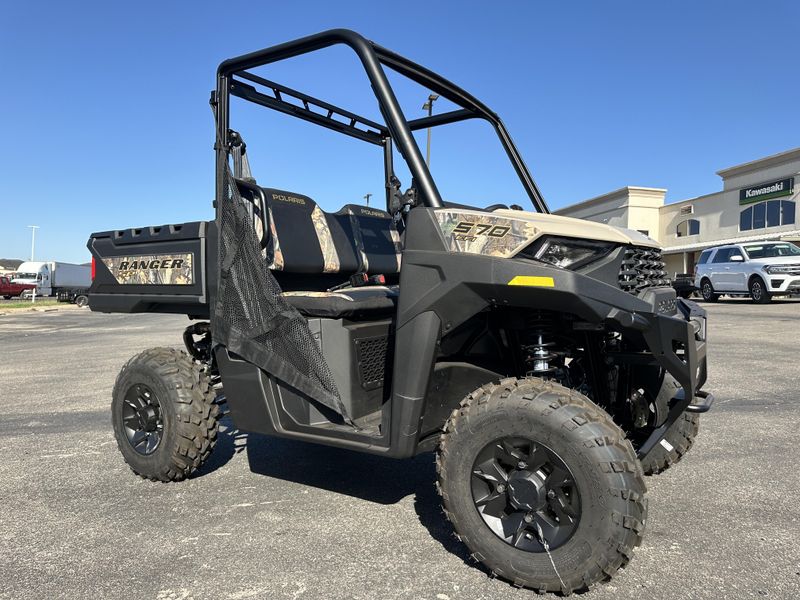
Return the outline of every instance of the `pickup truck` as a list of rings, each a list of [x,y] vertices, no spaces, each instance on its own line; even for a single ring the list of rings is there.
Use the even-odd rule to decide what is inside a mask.
[[[690,273],[677,273],[672,281],[672,286],[675,290],[677,295],[682,298],[689,299],[691,296],[697,289],[694,282],[694,274]]]
[[[9,299],[13,297],[22,295],[27,290],[32,290],[36,288],[35,284],[12,283],[9,277],[5,276],[0,276],[0,295],[6,299]]]

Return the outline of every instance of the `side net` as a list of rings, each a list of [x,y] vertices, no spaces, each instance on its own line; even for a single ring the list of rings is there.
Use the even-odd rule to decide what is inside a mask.
[[[261,252],[260,242],[253,223],[252,208],[241,196],[229,170],[226,174],[226,195],[218,212],[219,247],[218,252],[218,287],[212,312],[212,330],[215,341],[224,345],[231,351],[287,384],[340,414],[349,422],[331,372],[303,316],[281,296],[281,289]]]

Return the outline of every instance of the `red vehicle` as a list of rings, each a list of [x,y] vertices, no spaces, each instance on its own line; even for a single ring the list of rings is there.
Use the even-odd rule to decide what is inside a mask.
[[[36,287],[35,284],[28,284],[12,283],[9,277],[5,276],[0,276],[0,295],[7,299],[9,299],[15,296],[20,296],[27,290],[32,290]]]

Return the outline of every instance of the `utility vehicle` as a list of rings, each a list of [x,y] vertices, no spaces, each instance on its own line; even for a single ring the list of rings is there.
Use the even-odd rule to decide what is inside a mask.
[[[644,531],[647,510],[643,472],[659,472],[681,457],[697,434],[697,414],[711,406],[712,396],[700,390],[706,379],[706,320],[704,310],[676,296],[667,279],[657,243],[637,232],[552,215],[500,118],[472,95],[431,71],[348,30],[331,30],[221,62],[211,100],[216,120],[216,220],[93,233],[88,244],[96,267],[88,301],[94,311],[180,313],[196,321],[184,331],[185,352],[163,347],[145,351],[124,365],[112,392],[113,427],[123,457],[136,473],[151,480],[179,481],[200,467],[214,447],[223,403],[238,429],[324,444],[399,459],[434,450],[444,513],[476,561],[516,585],[568,593],[607,579],[628,562]],[[384,151],[385,210],[351,204],[329,214],[305,193],[265,187],[253,177],[243,136],[229,127],[232,96],[375,145]],[[483,119],[493,127],[536,212],[501,204],[480,208],[444,202],[412,133],[469,119]],[[258,75],[253,69],[334,45],[344,45],[356,54],[373,90],[384,122],[372,120]],[[390,69],[460,107],[409,121],[404,115],[384,69]],[[413,176],[409,188],[402,190],[392,162],[395,147]]]

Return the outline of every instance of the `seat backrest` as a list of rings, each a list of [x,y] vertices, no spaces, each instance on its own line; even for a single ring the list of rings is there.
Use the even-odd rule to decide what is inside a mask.
[[[361,272],[373,274],[399,274],[400,264],[400,238],[389,213],[372,208],[348,204],[336,213],[326,213],[308,196],[276,189],[264,188],[269,216],[269,233],[267,237],[266,255],[272,269],[289,273],[315,274],[334,273],[349,275]]]

